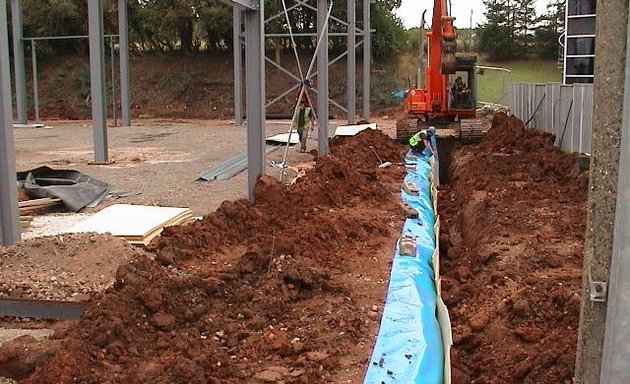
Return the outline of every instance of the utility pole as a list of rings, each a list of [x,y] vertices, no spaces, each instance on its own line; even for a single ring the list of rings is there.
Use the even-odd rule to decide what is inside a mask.
[[[620,164],[620,154],[628,151],[627,133],[622,130],[622,123],[628,124],[628,109],[624,107],[624,83],[627,97],[630,85],[626,77],[628,25],[628,0],[610,0],[597,2],[596,40],[594,78],[594,97],[592,153],[584,253],[582,295],[575,378],[578,384],[630,383],[627,360],[619,368],[619,359],[628,358],[628,346],[630,339],[628,332],[629,301],[630,291],[627,265],[630,251],[626,246],[630,222],[627,217],[628,192],[618,188],[626,185],[628,174],[627,153],[623,153],[624,164]],[[605,352],[604,347],[605,334],[607,340]],[[622,144],[622,132],[626,140]],[[611,263],[615,268],[611,275]],[[603,359],[604,351],[608,360]],[[600,374],[605,380],[600,382]]]

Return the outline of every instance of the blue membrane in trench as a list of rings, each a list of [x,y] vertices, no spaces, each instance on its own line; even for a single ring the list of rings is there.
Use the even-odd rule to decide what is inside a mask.
[[[407,163],[415,163],[415,168],[408,170],[404,180],[414,182],[419,190],[419,195],[411,195],[401,190],[402,200],[418,211],[419,219],[406,219],[402,234],[416,237],[417,249],[417,257],[401,256],[397,246],[392,268],[390,281],[379,332],[371,359],[364,380],[364,384],[402,383],[443,384],[444,354],[440,328],[436,315],[437,298],[432,263],[432,256],[435,249],[435,215],[431,192],[430,176],[432,168],[427,158],[421,157],[411,160],[408,154]]]

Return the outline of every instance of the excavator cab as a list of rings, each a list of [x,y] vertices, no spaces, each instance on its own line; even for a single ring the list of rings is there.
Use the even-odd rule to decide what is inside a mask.
[[[476,108],[476,73],[475,65],[476,63],[476,56],[456,56],[457,68],[455,73],[449,75],[449,82],[450,86],[449,93],[449,110],[456,113],[460,111],[467,115]]]

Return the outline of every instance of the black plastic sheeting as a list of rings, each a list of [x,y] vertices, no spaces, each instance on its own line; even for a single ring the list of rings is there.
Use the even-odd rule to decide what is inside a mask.
[[[101,199],[107,194],[111,186],[104,182],[82,173],[74,170],[56,170],[45,166],[26,171],[17,173],[17,180],[31,198],[42,198],[46,197],[55,198],[60,198],[68,210],[73,212],[77,212],[91,203]]]

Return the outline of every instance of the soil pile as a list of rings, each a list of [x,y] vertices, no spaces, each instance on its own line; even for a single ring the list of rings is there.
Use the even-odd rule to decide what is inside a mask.
[[[378,309],[384,296],[393,243],[403,219],[396,195],[404,168],[379,169],[373,153],[363,145],[366,139],[382,153],[399,153],[401,147],[380,132],[365,132],[355,138],[334,143],[331,156],[317,160],[315,167],[294,185],[284,186],[267,177],[262,177],[256,187],[257,202],[253,205],[245,201],[227,202],[202,221],[186,227],[169,229],[154,247],[160,264],[142,255],[117,270],[115,286],[95,302],[77,325],[54,336],[63,340],[61,348],[50,360],[41,364],[24,383],[292,383],[359,382],[368,358],[378,319]]]
[[[377,168],[380,163],[370,146],[384,159],[400,161],[404,148],[379,131],[365,130],[355,137],[335,139],[331,144],[331,156],[318,159],[313,169],[307,171],[306,177],[298,179],[294,185],[284,186],[270,177],[262,177],[255,187],[256,205],[252,205],[244,200],[224,202],[218,209],[203,220],[187,227],[166,229],[155,247],[159,255],[166,253],[166,260],[172,260],[205,257],[221,247],[234,245],[257,246],[264,244],[270,248],[274,241],[280,252],[295,253],[320,260],[326,260],[330,255],[330,249],[337,249],[345,242],[366,241],[375,236],[384,236],[388,229],[372,217],[354,208],[361,207],[372,201],[380,201],[386,205],[396,206],[397,199],[389,185],[403,178],[404,167],[395,167],[385,170]],[[285,238],[292,239],[290,249],[285,249]]]
[[[454,344],[452,354],[454,383],[571,383],[574,366],[580,300],[582,252],[585,227],[588,174],[577,167],[574,155],[566,155],[553,146],[553,138],[548,134],[525,128],[521,120],[499,113],[494,119],[492,127],[481,144],[462,147],[455,152],[450,174],[451,184],[441,188],[438,208],[442,219],[441,249],[442,253],[443,296],[449,308],[453,324]]]
[[[54,236],[30,239],[12,246],[0,248],[0,297],[25,298],[53,300],[88,300],[91,294],[103,291],[114,283],[114,274],[118,266],[129,262],[138,251],[125,241],[110,235],[88,234],[66,234]]]

